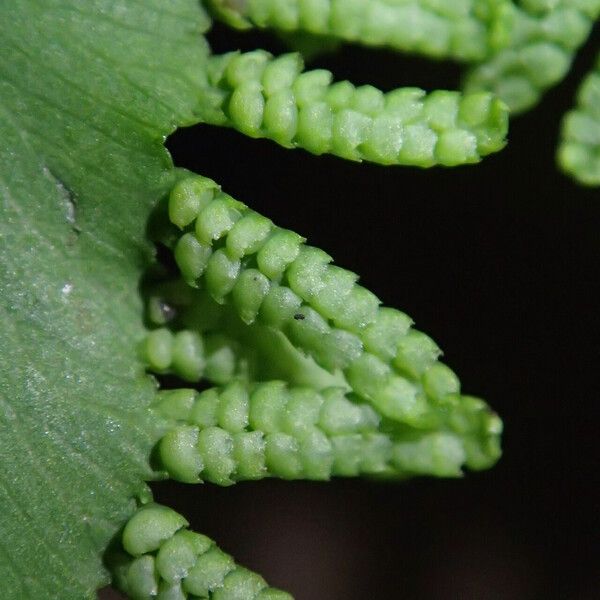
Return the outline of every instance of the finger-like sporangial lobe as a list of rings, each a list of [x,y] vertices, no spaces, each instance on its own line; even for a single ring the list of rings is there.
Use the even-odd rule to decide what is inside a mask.
[[[384,420],[374,408],[342,388],[330,388],[318,391],[310,387],[293,387],[280,380],[252,383],[234,381],[222,388],[212,388],[199,393],[193,389],[166,390],[159,393],[154,408],[160,416],[173,422],[172,428],[160,441],[157,454],[161,466],[172,478],[188,483],[207,481],[220,485],[230,485],[238,481],[265,478],[328,480],[333,476],[349,477],[363,475],[399,479],[417,475],[448,477],[460,476],[463,465],[481,468],[496,460],[498,448],[498,418],[486,413],[484,403],[476,399],[465,399],[455,411],[452,419],[439,419],[439,427],[421,431],[409,428],[399,431]]]
[[[235,339],[223,332],[216,330],[201,335],[198,331],[186,329],[174,332],[165,327],[152,331],[143,342],[141,349],[141,355],[145,363],[149,365],[154,373],[161,374],[168,373],[176,376],[187,382],[197,382],[204,378],[214,384],[224,384],[234,379],[249,379],[255,370],[256,356],[250,349],[245,348]],[[207,306],[204,301],[201,306]]]
[[[437,359],[441,351],[428,336],[411,328],[410,317],[394,309],[381,307],[378,298],[357,283],[356,275],[331,264],[331,257],[322,251],[305,245],[298,234],[274,226],[271,222],[221,191],[214,181],[196,175],[178,182],[169,199],[170,221],[183,230],[173,247],[176,262],[190,287],[198,288],[205,324],[175,333],[163,327],[151,333],[143,346],[144,361],[155,371],[170,370],[192,382],[201,377],[210,361],[202,338],[223,331],[224,313],[234,312],[238,323],[226,331],[238,349],[227,361],[228,382],[239,387],[214,390],[199,398],[179,395],[174,407],[185,398],[204,415],[204,421],[185,412],[177,426],[162,440],[160,453],[165,467],[174,477],[191,482],[202,478],[222,484],[260,476],[327,478],[331,476],[364,474],[403,477],[415,474],[458,475],[463,464],[476,469],[491,466],[499,456],[500,421],[481,400],[461,395],[458,377]],[[314,366],[330,376],[302,385],[273,381],[265,387],[256,387],[256,371],[235,369],[236,357],[253,355],[254,363],[277,363],[279,347],[258,340],[276,334],[286,339],[288,344],[310,358]],[[370,416],[369,429],[335,431],[316,416],[329,394],[334,394],[341,419],[345,409]],[[290,398],[307,398],[306,404],[293,400],[305,413],[310,435],[287,425],[277,411],[290,413]],[[271,424],[255,419],[257,402],[273,411]],[[231,425],[225,405],[238,416],[238,425]],[[247,460],[253,467],[240,467]]]
[[[490,91],[506,102],[512,112],[517,113],[529,109],[537,103],[545,91],[562,80],[568,72],[576,51],[586,40],[596,19],[600,13],[600,0],[523,0],[512,8],[512,16],[507,17],[511,23],[508,28],[510,35],[506,45],[491,53],[481,64],[477,64],[467,75],[464,87],[466,91]]]
[[[598,57],[595,67],[590,74],[586,76],[578,91],[576,108],[565,115],[562,127],[560,145],[558,151],[558,161],[563,170],[585,185],[596,186],[600,185],[600,57]]]
[[[284,32],[304,32],[372,46],[377,46],[418,53],[434,58],[451,58],[463,61],[482,60],[495,48],[502,44],[506,37],[506,16],[511,2],[507,0],[257,0],[209,0],[207,3],[214,15],[234,27],[245,29],[250,27],[269,28]]]
[[[184,517],[166,506],[150,503],[139,508],[126,525],[118,543],[109,555],[107,560],[113,573],[115,585],[130,598],[137,600],[181,600],[201,598],[212,600],[293,600],[289,594],[269,586],[262,577],[236,564],[233,558],[219,549],[212,539],[187,528],[188,523]]]
[[[439,90],[428,94],[417,88],[401,88],[385,93],[370,85],[356,86],[347,81],[332,83],[332,74],[326,70],[305,71],[300,54],[292,53],[275,58],[263,50],[245,53],[234,52],[223,55],[213,55],[208,60],[205,85],[199,95],[198,116],[205,122],[233,127],[251,137],[271,139],[286,147],[299,147],[315,154],[328,153],[358,162],[364,160],[387,165],[410,165],[424,167],[436,165],[453,166],[477,162],[484,156],[504,147],[508,125],[507,106],[488,92],[465,93]]]

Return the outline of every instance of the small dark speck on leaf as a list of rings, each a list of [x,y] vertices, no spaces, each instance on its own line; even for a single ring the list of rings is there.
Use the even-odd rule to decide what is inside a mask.
[[[305,319],[305,315],[301,313],[298,313],[294,314],[294,319],[297,320],[303,320]]]

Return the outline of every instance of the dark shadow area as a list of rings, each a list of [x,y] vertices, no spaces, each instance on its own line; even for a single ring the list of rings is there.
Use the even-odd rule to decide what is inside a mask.
[[[268,141],[250,140],[236,132],[201,126],[177,132],[167,143],[177,164],[218,180],[227,192],[330,253],[339,264],[361,274],[363,283],[389,304],[405,311],[445,349],[445,360],[461,377],[464,391],[483,396],[505,420],[504,456],[496,468],[455,481],[418,480],[396,485],[351,480],[322,484],[270,481],[228,488],[162,483],[153,486],[157,500],[183,512],[197,530],[214,537],[225,550],[301,600],[345,600],[349,598],[431,599],[444,598],[503,600],[594,598],[600,578],[598,493],[593,484],[598,466],[598,361],[600,354],[598,279],[600,271],[600,192],[579,187],[555,169],[554,157],[561,116],[571,105],[578,81],[592,63],[600,41],[599,30],[577,61],[575,70],[562,85],[548,93],[540,106],[512,123],[508,148],[476,166],[425,171],[352,164],[333,157],[314,157],[302,151],[287,151]],[[427,63],[426,81],[413,74],[425,65],[412,59],[350,48],[319,61],[341,77],[384,85],[453,85],[457,73],[444,64]],[[223,34],[212,36],[216,49],[226,50]]]

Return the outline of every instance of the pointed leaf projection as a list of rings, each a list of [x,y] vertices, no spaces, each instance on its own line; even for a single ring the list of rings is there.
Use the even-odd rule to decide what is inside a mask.
[[[111,558],[117,586],[131,597],[136,599],[183,600],[190,598],[208,598],[212,600],[293,600],[289,594],[269,586],[262,577],[235,563],[232,557],[220,550],[210,538],[187,529],[188,522],[173,510],[157,504],[150,504],[143,507],[130,519],[125,528],[117,550]]]
[[[460,475],[463,464],[473,468],[489,468],[499,457],[500,420],[479,399],[461,395],[458,377],[437,359],[441,351],[427,335],[411,328],[412,320],[402,312],[381,306],[376,296],[358,284],[356,275],[332,264],[327,253],[304,244],[300,235],[280,228],[225,193],[210,178],[192,177],[181,180],[170,194],[168,210],[172,222],[185,230],[173,241],[175,259],[190,289],[188,295],[175,286],[176,295],[153,297],[179,315],[171,325],[184,328],[175,333],[163,326],[150,333],[141,351],[149,366],[159,372],[171,372],[192,383],[203,377],[228,385],[196,395],[193,390],[166,391],[159,402],[159,413],[179,423],[160,441],[159,454],[164,467],[174,478],[191,483],[203,479],[223,485],[271,475],[286,478],[328,479],[333,475],[374,475],[397,478],[420,474],[444,476]],[[276,367],[280,363],[297,365],[293,372]]]

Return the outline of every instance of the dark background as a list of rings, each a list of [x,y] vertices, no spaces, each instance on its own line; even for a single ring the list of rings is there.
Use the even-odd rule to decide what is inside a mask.
[[[531,113],[512,122],[508,148],[477,165],[463,168],[422,170],[349,163],[337,158],[286,150],[269,141],[251,140],[236,132],[201,126],[179,131],[167,142],[176,163],[217,180],[229,193],[332,254],[338,264],[361,274],[363,284],[378,294],[385,304],[405,310],[445,351],[445,361],[459,373],[465,391],[485,397],[505,420],[504,457],[492,471],[465,475],[464,480],[418,480],[396,485],[353,480],[323,483],[267,481],[244,483],[225,489],[166,483],[152,485],[157,500],[184,512],[194,528],[215,538],[225,550],[301,600],[481,598],[505,600],[598,598],[600,575],[598,494],[593,490],[598,468],[598,360],[600,356],[597,283],[600,263],[600,191],[581,188],[556,170],[554,156],[561,115],[570,107],[579,78],[591,66],[600,41],[599,30],[577,59],[574,72]],[[456,89],[460,75],[458,66],[348,46],[335,55],[319,57],[312,65],[331,69],[337,78],[377,85],[385,90],[402,85]],[[284,49],[272,37],[232,35],[219,28],[210,37],[216,51],[265,47],[277,53]]]

